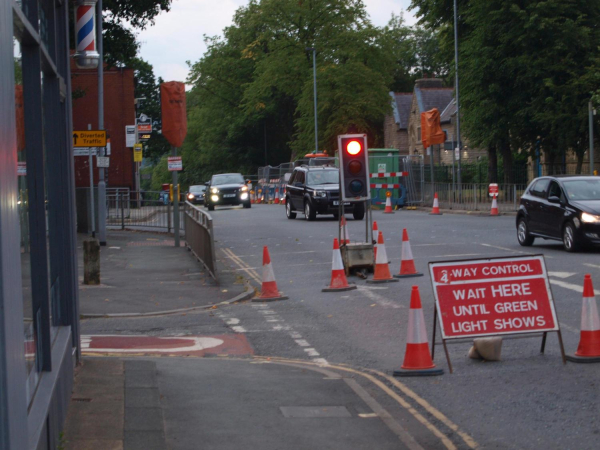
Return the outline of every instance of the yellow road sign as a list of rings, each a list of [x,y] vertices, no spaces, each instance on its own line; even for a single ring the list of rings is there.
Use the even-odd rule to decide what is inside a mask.
[[[136,143],[133,148],[134,154],[134,162],[142,162],[143,154],[142,149],[143,151],[143,145],[140,143]]]
[[[105,130],[86,130],[84,131],[74,131],[72,136],[73,138],[73,146],[77,148],[78,147],[105,147],[107,143],[107,138]]]

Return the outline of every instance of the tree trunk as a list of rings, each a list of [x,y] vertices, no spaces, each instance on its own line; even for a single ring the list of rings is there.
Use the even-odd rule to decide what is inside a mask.
[[[490,183],[497,183],[498,179],[498,164],[497,151],[496,144],[491,144],[488,148],[488,179]]]
[[[582,173],[582,166],[584,157],[584,153],[582,152],[577,152],[576,155],[577,157],[576,174],[579,175]]]
[[[503,160],[503,166],[504,178],[503,182],[506,184],[514,184],[514,176],[513,157],[510,146],[510,143],[508,139],[502,139],[499,144],[501,153]]]

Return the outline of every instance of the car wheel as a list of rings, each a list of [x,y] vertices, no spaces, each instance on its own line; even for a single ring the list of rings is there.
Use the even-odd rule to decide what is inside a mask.
[[[353,218],[356,220],[361,220],[363,219],[365,215],[365,211],[364,206],[362,203],[356,203],[354,207],[353,214]]]
[[[306,220],[311,221],[315,220],[316,216],[316,212],[313,208],[310,201],[308,200],[306,201],[305,202],[304,208],[305,216]]]
[[[208,205],[207,206],[208,210],[210,211],[214,211],[214,207],[215,209],[214,205],[210,204]]]
[[[289,198],[287,198],[286,201],[286,215],[288,219],[295,219],[296,217],[296,213],[292,211],[291,203]]]
[[[517,230],[517,235],[518,241],[521,246],[530,246],[534,243],[535,237],[531,236],[528,231],[528,227],[526,222],[524,218],[521,218],[518,223]]]
[[[566,251],[571,252],[575,252],[579,250],[579,245],[576,239],[574,225],[569,222],[564,226],[563,231],[563,244]]]
[[[251,203],[249,202],[247,202],[243,204],[243,207],[249,209],[247,208],[251,208]]]

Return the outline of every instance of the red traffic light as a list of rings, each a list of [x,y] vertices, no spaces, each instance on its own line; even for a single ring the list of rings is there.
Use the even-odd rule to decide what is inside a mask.
[[[349,154],[354,156],[358,154],[362,151],[362,144],[357,140],[350,140],[346,145],[346,150]]]

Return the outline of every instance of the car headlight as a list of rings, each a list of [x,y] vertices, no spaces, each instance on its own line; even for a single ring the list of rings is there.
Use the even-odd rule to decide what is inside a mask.
[[[313,195],[315,197],[322,197],[320,198],[326,197],[326,192],[324,191],[315,191]]]
[[[243,192],[247,192],[248,190],[248,186],[245,185],[241,187],[240,191]]]
[[[214,187],[212,188],[211,189],[211,193],[213,194],[217,194],[219,191],[219,189]]]
[[[585,223],[600,223],[600,216],[587,213],[583,212],[581,216],[581,221]]]
[[[194,194],[190,193],[188,195],[188,199],[190,199],[190,200],[195,198]]]
[[[212,195],[211,199],[213,202],[217,202],[219,199],[218,195]]]

